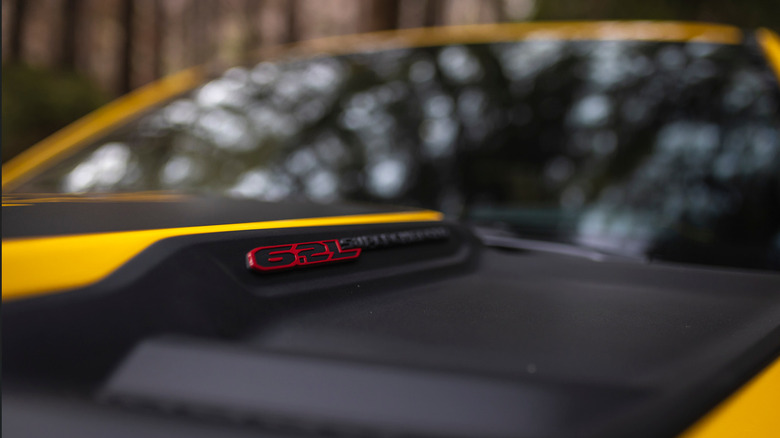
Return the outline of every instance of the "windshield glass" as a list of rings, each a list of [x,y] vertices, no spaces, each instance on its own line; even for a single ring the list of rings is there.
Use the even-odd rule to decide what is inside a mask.
[[[438,209],[446,214],[485,225],[498,225],[523,236],[569,242],[614,252],[636,254],[667,260],[780,270],[780,95],[777,82],[757,46],[686,43],[622,41],[524,41],[417,48],[259,64],[251,68],[237,68],[99,140],[21,186],[19,192],[98,192],[174,190],[272,200],[305,199],[324,203],[342,200],[394,203]]]

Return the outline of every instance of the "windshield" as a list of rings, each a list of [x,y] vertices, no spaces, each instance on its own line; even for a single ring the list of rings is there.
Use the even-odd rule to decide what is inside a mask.
[[[259,64],[251,68],[237,68],[103,138],[24,184],[18,192],[99,192],[173,190],[271,200],[305,199],[320,202],[351,201],[392,203],[431,208],[481,225],[497,225],[522,236],[569,242],[610,251],[692,263],[780,269],[780,131],[778,83],[757,47],[696,42],[682,43],[626,41],[525,41],[417,48]]]

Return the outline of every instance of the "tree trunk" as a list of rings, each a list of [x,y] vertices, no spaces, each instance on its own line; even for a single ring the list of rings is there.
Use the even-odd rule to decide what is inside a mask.
[[[219,48],[221,44],[213,42],[212,34],[216,31],[218,42],[221,36],[219,26],[226,6],[224,4],[210,1],[196,0],[189,5],[191,13],[189,22],[187,28],[187,35],[186,44],[191,55],[188,61],[188,66],[201,65],[207,62],[214,54],[214,47]]]
[[[64,19],[62,33],[62,48],[60,60],[60,65],[67,69],[75,70],[77,62],[77,53],[79,45],[77,39],[78,32],[80,28],[79,23],[83,12],[81,0],[66,0],[64,7]]]
[[[443,7],[444,7],[443,0],[425,0],[425,8],[423,25],[426,27],[430,27],[442,25]]]
[[[153,42],[153,70],[154,79],[160,78],[166,74],[164,67],[164,60],[165,53],[164,49],[165,45],[164,40],[165,35],[166,19],[165,11],[162,5],[162,0],[155,0],[153,6],[154,23],[153,24],[154,29]]]
[[[261,15],[264,8],[263,0],[246,0],[245,7],[245,31],[244,46],[242,49],[245,64],[254,61],[253,55],[261,47],[263,43],[259,27],[259,25],[262,21]]]
[[[286,23],[286,32],[282,40],[282,43],[291,43],[296,41],[299,39],[297,13],[297,0],[287,0],[286,4],[287,6],[284,11]]]
[[[363,8],[362,14],[365,18],[362,25],[362,31],[370,31],[394,29],[399,28],[399,16],[400,0],[362,0],[361,5]]]
[[[497,23],[506,22],[506,14],[504,0],[493,0],[491,5],[493,10],[494,21]]]
[[[8,59],[11,61],[20,61],[22,57],[23,42],[24,34],[27,22],[27,0],[15,0],[13,11],[13,16],[10,22],[11,27]]]
[[[120,78],[119,88],[121,93],[127,93],[132,89],[133,85],[132,81],[133,77],[132,71],[133,67],[134,25],[133,27],[134,9],[134,0],[123,0],[120,12],[120,22],[123,32],[123,37],[121,50],[119,74]]]

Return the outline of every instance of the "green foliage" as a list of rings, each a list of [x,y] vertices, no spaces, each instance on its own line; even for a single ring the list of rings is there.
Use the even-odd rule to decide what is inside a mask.
[[[26,148],[107,102],[109,97],[93,82],[75,72],[61,71],[15,64],[7,64],[2,66],[2,161],[5,162]]]

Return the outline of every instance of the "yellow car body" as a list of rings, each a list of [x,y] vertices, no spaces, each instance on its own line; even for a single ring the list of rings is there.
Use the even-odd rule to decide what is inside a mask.
[[[65,128],[3,165],[2,185],[3,191],[2,294],[5,314],[32,302],[57,296],[78,298],[78,293],[95,294],[100,286],[118,284],[128,281],[117,276],[153,248],[164,247],[170,239],[210,236],[215,238],[241,232],[265,236],[287,233],[296,242],[295,229],[304,229],[308,234],[349,235],[351,226],[367,226],[374,231],[389,226],[394,230],[447,223],[441,213],[425,209],[384,207],[333,209],[333,214],[320,214],[327,209],[313,206],[306,209],[267,215],[268,219],[248,220],[249,216],[235,215],[241,220],[215,219],[206,214],[191,220],[175,215],[158,222],[129,221],[132,225],[90,229],[100,216],[82,216],[83,223],[61,232],[52,226],[61,214],[75,221],[80,213],[71,213],[67,210],[88,206],[84,211],[103,212],[113,208],[130,213],[128,206],[143,205],[150,211],[157,205],[197,205],[191,194],[172,192],[61,194],[24,193],[19,191],[26,183],[100,138],[146,114],[149,110],[198,87],[209,77],[207,67],[196,67],[163,79],[131,93]],[[338,55],[359,52],[457,44],[462,45],[521,40],[699,42],[728,45],[741,44],[746,35],[742,30],[730,26],[687,23],[620,22],[592,23],[533,23],[470,26],[436,29],[416,29],[326,39],[296,44],[279,51],[264,53],[265,59],[294,54]],[[780,436],[780,422],[776,415],[780,400],[780,360],[776,358],[767,363],[765,354],[760,370],[693,423],[677,428],[675,433],[686,438],[708,438],[742,436],[766,437]],[[769,64],[780,78],[780,38],[769,30],[759,30],[755,36]],[[25,221],[39,221],[52,231],[14,234],[12,228]],[[5,425],[13,419],[4,408],[3,431],[18,437],[24,426],[16,422],[13,430]],[[4,338],[21,336],[13,318],[4,325]],[[6,350],[4,341],[4,362],[12,362],[16,368],[27,366],[13,356],[18,350]],[[767,274],[766,284],[777,284],[776,274]],[[27,348],[24,361],[36,357]],[[6,382],[14,383],[6,372]],[[343,264],[338,269],[346,269],[351,265]],[[528,373],[536,370],[529,364]],[[54,324],[48,330],[59,330]],[[664,422],[663,416],[653,421]]]

